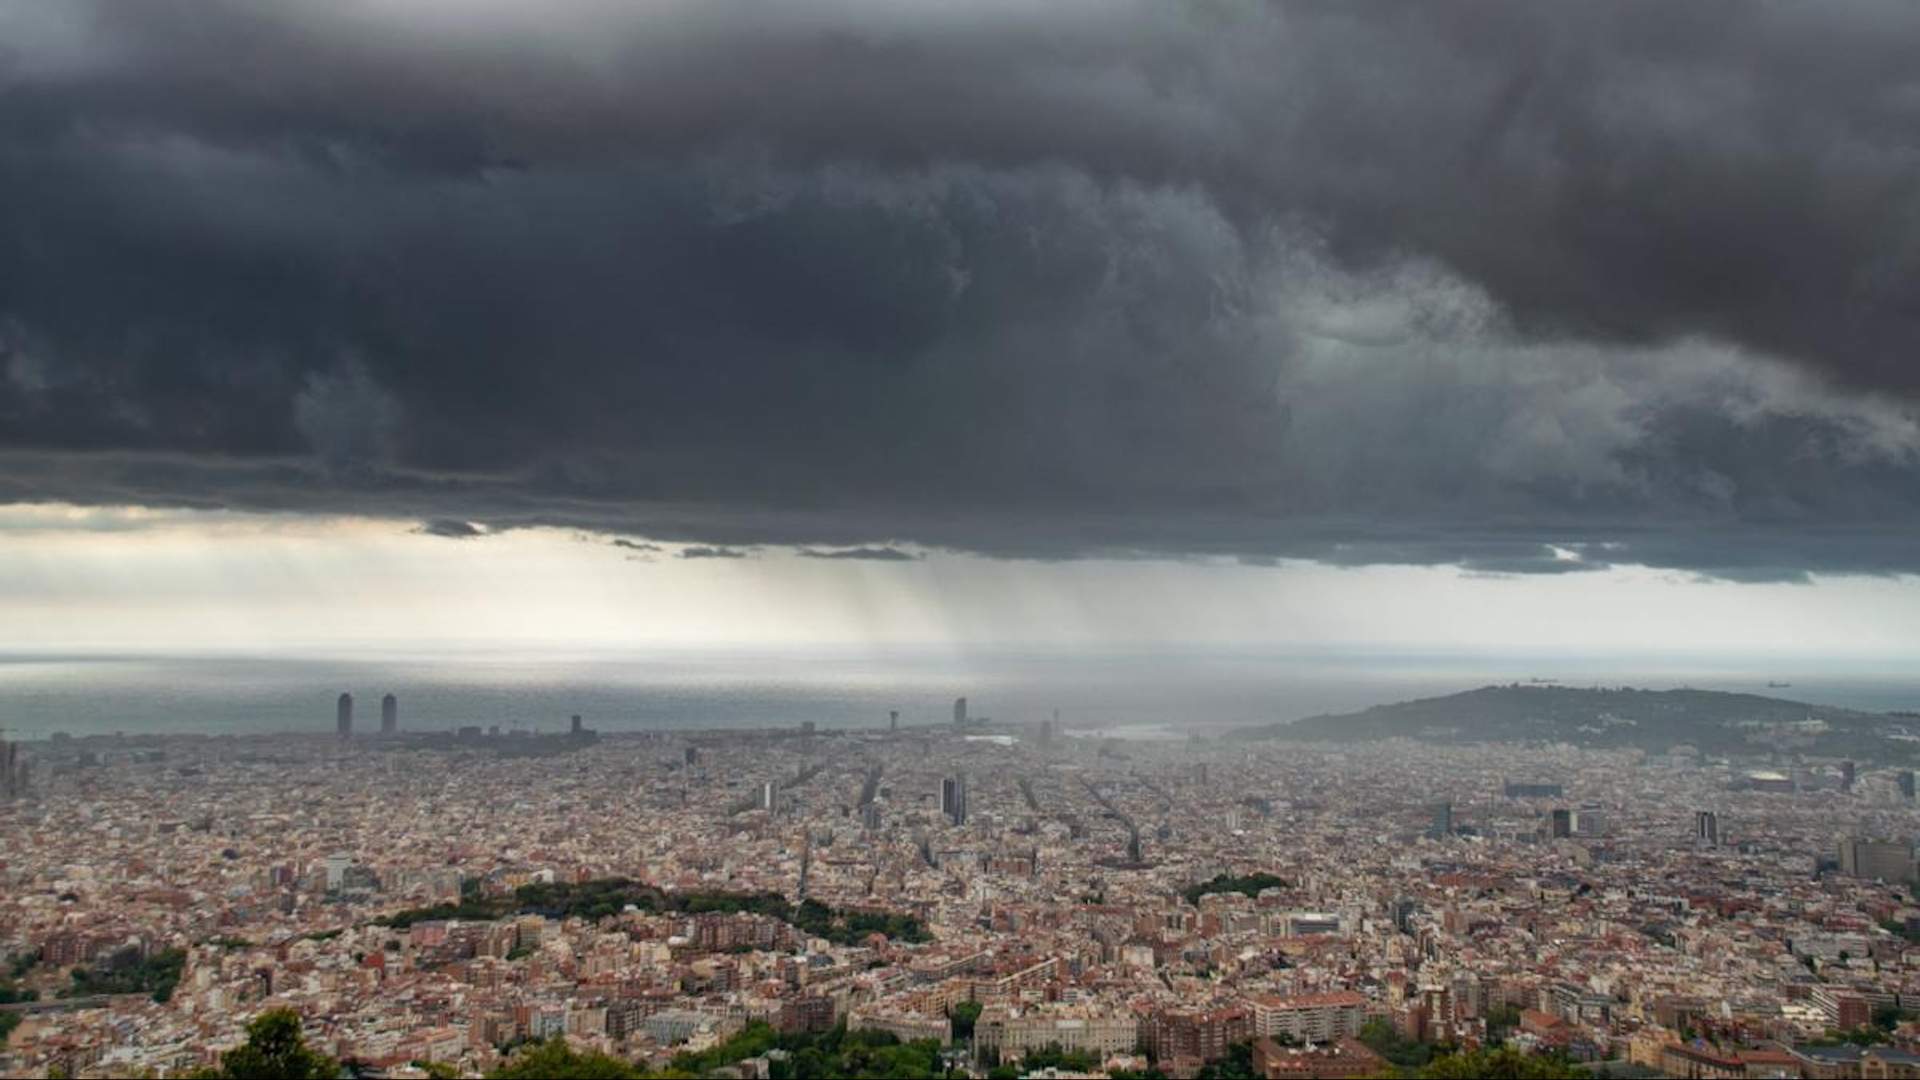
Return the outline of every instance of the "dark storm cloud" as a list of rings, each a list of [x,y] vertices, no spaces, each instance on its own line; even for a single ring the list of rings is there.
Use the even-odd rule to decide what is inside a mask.
[[[421,534],[451,539],[465,539],[476,538],[484,535],[484,531],[469,522],[456,519],[442,519],[429,520],[421,523],[416,530]]]
[[[0,497],[330,512],[600,530],[725,550],[780,543],[845,557],[886,541],[1043,559],[1097,553],[1457,564],[1477,573],[1560,573],[1629,561],[1742,580],[1920,569],[1920,439],[1914,420],[1920,255],[1920,9],[1902,4],[1317,5],[1193,3],[576,3],[555,11],[488,3],[0,2]]]
[[[917,561],[921,556],[891,547],[859,547],[843,549],[800,549],[799,555],[806,558],[829,560],[880,561],[895,562]]]
[[[749,552],[736,549],[707,546],[692,546],[681,550],[678,557],[685,559],[739,559],[749,557]]]
[[[660,545],[623,538],[615,538],[610,541],[613,546],[644,553],[656,553],[663,550]]]

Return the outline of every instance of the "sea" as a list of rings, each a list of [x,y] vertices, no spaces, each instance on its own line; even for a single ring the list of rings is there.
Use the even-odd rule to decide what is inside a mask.
[[[1140,738],[1186,737],[1512,682],[1729,690],[1869,711],[1920,710],[1920,669],[1826,662],[1807,672],[1775,659],[1745,662],[1647,658],[1381,654],[1347,651],[1308,654],[1216,649],[1094,652],[934,648],[690,649],[425,649],[409,646],[286,653],[0,653],[0,735],[21,740],[122,733],[238,734],[334,731],[336,695],[353,693],[359,729],[377,729],[381,695],[396,694],[403,730],[444,730],[470,724],[528,731],[562,731],[575,713],[600,732],[796,727],[809,722],[822,729],[885,727],[896,709],[903,727],[950,722],[955,698],[965,696],[972,716],[1030,725],[1057,714],[1065,732]]]

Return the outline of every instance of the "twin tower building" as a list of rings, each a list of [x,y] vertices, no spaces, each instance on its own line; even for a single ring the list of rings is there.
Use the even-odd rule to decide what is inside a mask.
[[[354,705],[353,696],[349,693],[340,693],[337,704],[337,734],[342,740],[352,736]],[[391,735],[398,732],[398,707],[396,695],[389,693],[382,698],[381,709],[381,735]]]

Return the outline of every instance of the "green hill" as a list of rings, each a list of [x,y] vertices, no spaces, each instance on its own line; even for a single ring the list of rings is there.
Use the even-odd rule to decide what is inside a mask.
[[[1881,761],[1911,759],[1916,743],[1901,739],[1911,722],[1904,718],[1747,694],[1688,689],[1580,688],[1515,684],[1485,687],[1452,695],[1377,706],[1355,713],[1313,716],[1296,722],[1239,730],[1239,738],[1347,742],[1403,737],[1443,743],[1518,742],[1558,742],[1595,747],[1637,747],[1659,752],[1684,743],[1709,753],[1745,753],[1790,749],[1818,755],[1855,756]]]

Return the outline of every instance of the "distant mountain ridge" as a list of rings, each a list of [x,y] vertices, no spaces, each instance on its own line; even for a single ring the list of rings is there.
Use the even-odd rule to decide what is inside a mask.
[[[1517,684],[1487,686],[1451,695],[1376,706],[1353,713],[1320,715],[1293,722],[1235,731],[1237,738],[1345,742],[1401,737],[1446,743],[1513,742],[1560,742],[1593,747],[1638,747],[1657,752],[1688,744],[1708,753],[1744,753],[1790,750],[1822,755],[1907,759],[1916,753],[1907,718],[1741,693],[1687,689],[1584,688]]]

